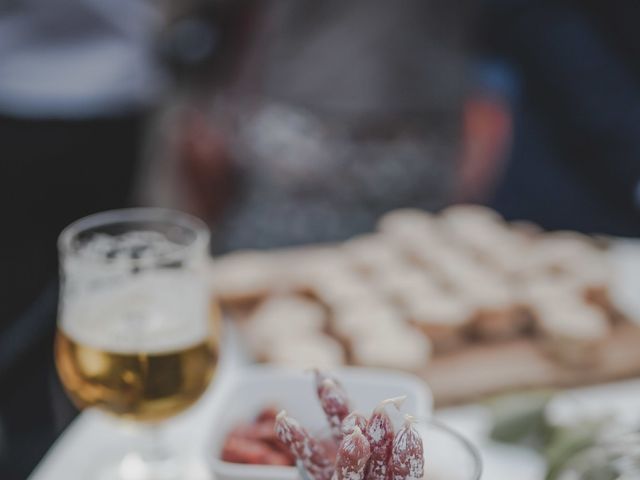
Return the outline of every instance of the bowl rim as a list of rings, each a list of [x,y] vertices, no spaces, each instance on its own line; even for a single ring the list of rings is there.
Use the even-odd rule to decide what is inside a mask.
[[[432,418],[416,418],[416,424],[427,424],[443,431],[455,438],[467,449],[474,463],[474,471],[472,477],[466,480],[480,480],[483,472],[483,464],[481,455],[477,447],[464,436],[454,429],[439,420]],[[303,480],[313,480],[299,462],[296,462],[296,468]],[[428,463],[426,467],[428,470]]]
[[[455,438],[467,449],[474,462],[474,469],[473,476],[466,480],[480,480],[483,472],[483,464],[481,455],[477,447],[461,434],[441,421],[433,418],[416,418],[416,424],[427,424],[443,431]],[[305,469],[301,466],[299,462],[296,462],[296,468],[303,480],[313,480],[307,473]]]
[[[419,422],[426,423],[436,427],[446,432],[457,439],[467,449],[474,461],[475,468],[474,469],[474,476],[470,480],[480,480],[483,472],[483,464],[482,457],[478,448],[467,438],[459,432],[445,423],[435,418],[427,418],[423,419],[419,419]]]
[[[236,463],[223,461],[219,456],[219,451],[214,447],[219,444],[218,440],[228,432],[210,433],[206,445],[206,455],[209,468],[216,475],[220,472],[233,477],[255,479],[267,479],[278,478],[284,480],[298,479],[298,469],[294,466],[254,465]],[[257,379],[264,379],[267,375],[272,376],[274,381],[296,377],[302,378],[310,375],[310,370],[303,370],[292,367],[263,364],[256,364],[241,367],[235,370],[224,387],[219,390],[215,409],[218,416],[237,387],[244,383]],[[424,412],[428,415],[432,415],[434,402],[432,391],[427,383],[419,377],[410,373],[391,369],[369,368],[345,366],[330,370],[338,377],[344,377],[348,383],[349,377],[372,378],[391,375],[403,383],[410,384],[414,387],[417,402],[424,404]],[[429,418],[421,413],[420,418]]]

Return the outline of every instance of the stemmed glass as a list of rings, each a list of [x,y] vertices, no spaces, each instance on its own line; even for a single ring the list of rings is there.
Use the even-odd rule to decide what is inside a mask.
[[[480,480],[482,473],[482,463],[480,454],[474,446],[462,435],[438,420],[421,418],[414,424],[414,428],[419,432],[423,439],[425,460],[425,473],[424,480]],[[302,480],[312,480],[304,468],[298,463],[298,471]]]
[[[78,220],[66,228],[59,237],[61,276],[60,302],[55,350],[57,370],[69,397],[81,409],[94,407],[140,427],[141,441],[137,451],[128,453],[117,465],[108,465],[98,473],[94,472],[93,478],[148,479],[180,478],[181,470],[178,461],[159,440],[158,430],[164,421],[189,408],[205,391],[214,373],[218,358],[218,319],[211,317],[212,307],[205,277],[208,255],[209,233],[205,225],[194,217],[170,210],[141,208],[104,212]]]
[[[422,436],[423,440],[425,456],[425,480],[480,480],[482,473],[482,463],[480,454],[474,445],[462,435],[447,425],[435,419],[422,419],[414,426]]]

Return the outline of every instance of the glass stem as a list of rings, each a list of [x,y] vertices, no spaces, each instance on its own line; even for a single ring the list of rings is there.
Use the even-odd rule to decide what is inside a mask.
[[[138,437],[137,447],[135,451],[125,456],[120,465],[119,472],[119,479],[126,480],[174,480],[177,476],[177,467],[176,460],[172,455],[164,440],[162,433],[162,427],[158,425],[147,425],[141,427]]]
[[[152,424],[143,427],[142,440],[139,453],[143,461],[149,465],[162,464],[170,459],[170,452],[167,446],[163,435],[163,431],[161,426],[157,424]]]

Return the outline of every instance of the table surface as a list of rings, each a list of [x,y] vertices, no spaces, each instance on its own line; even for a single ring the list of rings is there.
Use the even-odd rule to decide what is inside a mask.
[[[98,461],[110,461],[123,456],[136,437],[113,420],[96,411],[88,411],[80,414],[53,446],[30,477],[30,480],[84,480],[91,477]],[[209,480],[213,478],[204,462],[208,433],[214,428],[217,394],[229,383],[226,379],[235,374],[246,360],[233,329],[228,329],[224,344],[226,348],[216,379],[199,403],[189,411],[168,423],[164,431],[167,443],[185,460],[188,470],[187,478],[194,480]],[[545,465],[535,453],[523,448],[498,444],[488,440],[487,433],[491,425],[490,413],[478,403],[465,406],[438,410],[436,416],[463,434],[479,447],[484,461],[484,480],[543,480]],[[563,416],[611,413],[624,422],[640,422],[640,378],[627,381],[564,391],[554,401],[553,407]],[[635,243],[622,245],[615,253],[614,258],[621,272],[618,278],[623,287],[617,290],[629,311],[640,312],[640,250]]]
[[[52,447],[31,476],[29,480],[86,480],[95,468],[97,459],[107,462],[121,457],[136,437],[112,419],[96,411],[88,411],[81,414],[70,426]],[[484,461],[484,480],[543,480],[546,465],[534,452],[523,448],[499,444],[488,440],[487,433],[492,425],[489,411],[479,403],[443,409],[434,412],[436,416],[463,434],[479,447]],[[185,461],[188,471],[186,478],[193,480],[209,480],[213,479],[204,461],[208,435],[215,426],[213,415],[216,409],[217,394],[229,384],[227,380],[243,365],[241,359],[228,359],[221,366],[216,380],[198,404],[186,413],[168,423],[164,431],[166,441]],[[559,415],[566,417],[579,413],[587,416],[597,414],[612,413],[624,423],[639,422],[640,378],[627,381],[565,391],[559,394],[552,406]]]

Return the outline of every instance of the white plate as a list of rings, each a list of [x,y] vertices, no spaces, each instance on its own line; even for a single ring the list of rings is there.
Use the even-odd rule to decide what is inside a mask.
[[[328,427],[316,395],[312,373],[267,366],[255,366],[240,369],[224,390],[218,393],[217,410],[211,417],[217,419],[216,424],[209,427],[212,433],[206,448],[210,466],[217,480],[293,480],[298,478],[296,469],[292,467],[257,466],[230,463],[219,460],[224,440],[229,430],[239,423],[251,421],[266,405],[274,405],[284,409],[312,432]],[[368,414],[381,400],[402,395],[408,396],[401,409],[406,412],[421,417],[430,417],[433,404],[432,395],[425,383],[412,375],[392,371],[355,368],[344,368],[331,373],[342,382],[350,397],[355,410]]]

